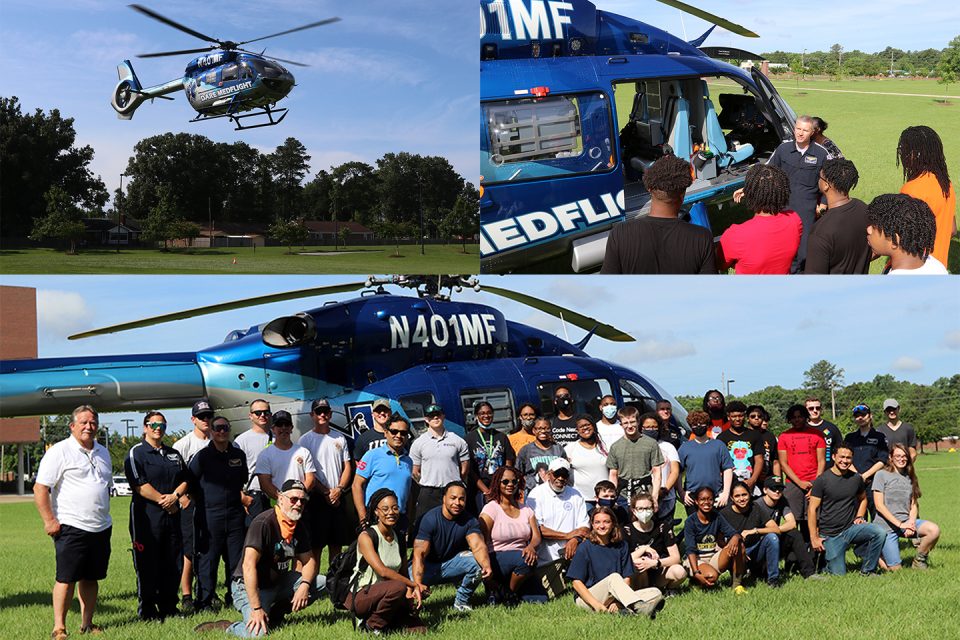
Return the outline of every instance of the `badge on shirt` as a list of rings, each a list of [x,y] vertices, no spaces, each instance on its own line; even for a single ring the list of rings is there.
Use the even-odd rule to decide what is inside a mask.
[[[357,463],[357,468],[360,472],[361,471],[365,470],[367,465],[365,461],[362,460]]]
[[[179,456],[175,453],[170,453],[172,454],[167,454],[166,457],[167,459],[173,462],[179,462]]]
[[[805,155],[803,158],[803,162],[806,164],[817,164],[818,160],[817,157],[813,156]]]
[[[231,467],[239,467],[243,464],[241,459],[237,458],[233,458],[228,460],[228,465]]]

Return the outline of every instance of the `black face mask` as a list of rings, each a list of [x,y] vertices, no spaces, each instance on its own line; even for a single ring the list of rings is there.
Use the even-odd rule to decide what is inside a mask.
[[[693,434],[697,437],[701,437],[705,435],[708,427],[705,425],[698,426],[692,427]]]
[[[573,406],[573,401],[570,396],[564,395],[566,396],[561,396],[555,397],[554,401],[556,409],[560,410],[565,412]]]
[[[616,498],[598,498],[597,501],[598,506],[601,506],[611,508],[615,506],[616,502]]]
[[[643,434],[648,437],[653,438],[651,439],[657,440],[659,435],[659,430],[643,430]]]

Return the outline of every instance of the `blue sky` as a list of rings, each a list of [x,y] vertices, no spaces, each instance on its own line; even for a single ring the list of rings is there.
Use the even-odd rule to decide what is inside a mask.
[[[0,9],[0,53],[6,70],[0,95],[18,95],[25,110],[59,108],[64,115],[76,118],[77,143],[93,145],[96,153],[91,169],[102,177],[112,195],[137,140],[165,132],[197,133],[222,142],[242,140],[268,153],[291,135],[302,141],[312,157],[310,174],[353,159],[372,164],[386,152],[398,151],[445,156],[464,178],[476,183],[479,169],[476,147],[479,60],[476,9],[445,10],[438,3],[371,0],[356,2],[278,0],[189,2],[185,0],[143,1],[146,6],[200,32],[224,39],[247,40],[337,15],[342,22],[262,42],[269,54],[310,64],[309,68],[291,67],[298,85],[280,105],[291,109],[281,125],[237,133],[225,119],[189,124],[194,114],[181,91],[172,95],[174,102],[160,100],[142,105],[130,121],[119,120],[109,103],[117,78],[116,64],[130,58],[144,87],[181,77],[192,55],[140,60],[135,54],[203,47],[202,42],[129,9],[127,0],[4,0]]]
[[[721,375],[734,380],[732,392],[744,393],[771,385],[800,387],[805,369],[824,358],[845,369],[847,383],[869,380],[881,373],[923,384],[960,372],[960,280],[956,278],[827,277],[757,278],[574,276],[562,277],[486,276],[480,282],[525,292],[569,307],[620,328],[638,339],[635,343],[612,343],[595,337],[587,347],[591,355],[624,364],[651,377],[673,394],[700,394],[721,384]],[[198,350],[220,342],[230,331],[317,306],[329,298],[285,302],[73,342],[64,339],[70,333],[192,307],[278,291],[364,280],[355,276],[3,276],[2,284],[37,287],[38,291],[40,357]],[[511,318],[563,336],[561,321],[529,308],[488,294],[467,292],[457,299],[491,302]],[[570,340],[577,341],[584,332],[568,326]],[[105,422],[117,421],[121,416],[110,416]],[[349,300],[349,293],[334,298]]]

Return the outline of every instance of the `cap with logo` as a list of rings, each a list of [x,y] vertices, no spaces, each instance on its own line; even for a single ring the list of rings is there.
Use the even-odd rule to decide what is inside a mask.
[[[376,412],[379,409],[383,409],[391,413],[392,409],[390,403],[387,399],[379,398],[373,401],[372,407],[372,411]]]
[[[782,480],[779,476],[771,476],[765,480],[763,485],[764,489],[779,490],[783,490],[785,486]]]
[[[430,404],[426,409],[424,414],[428,416],[432,414],[444,414],[442,407],[438,404]]]
[[[303,482],[297,479],[287,479],[283,484],[281,488],[281,492],[285,493],[291,490],[298,490],[306,493],[307,490]]]
[[[548,467],[548,471],[552,473],[562,470],[570,471],[571,467],[570,463],[566,459],[558,457],[554,459],[549,463]]]
[[[214,412],[208,400],[206,399],[202,399],[194,403],[192,410],[192,416],[196,417],[203,414],[211,414]]]

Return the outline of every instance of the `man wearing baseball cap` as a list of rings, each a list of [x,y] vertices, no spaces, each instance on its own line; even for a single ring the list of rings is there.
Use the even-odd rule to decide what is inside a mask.
[[[858,429],[846,435],[844,441],[853,452],[853,470],[859,473],[865,485],[869,513],[871,521],[876,518],[872,487],[873,475],[887,464],[889,452],[888,444],[885,436],[874,428],[871,410],[866,404],[858,404],[853,409],[853,419]]]
[[[806,579],[823,579],[815,571],[815,565],[806,543],[798,528],[797,520],[783,496],[785,485],[781,477],[777,476],[771,476],[764,481],[762,496],[753,502],[765,522],[772,520],[778,525],[780,542],[781,556],[785,561],[784,574],[791,561],[795,562],[802,576]]]
[[[200,624],[195,631],[221,629],[239,637],[250,637],[264,635],[282,623],[286,614],[302,610],[321,595],[325,587],[325,577],[318,572],[318,566],[312,554],[309,528],[301,520],[308,498],[307,488],[300,480],[287,479],[280,488],[276,507],[255,517],[246,534],[242,559],[233,572],[232,592],[234,606],[243,616],[242,623],[222,620]],[[296,571],[295,561],[301,564],[301,571]]]
[[[389,400],[382,398],[378,398],[373,401],[371,410],[373,419],[373,426],[359,435],[354,442],[353,455],[354,465],[370,450],[387,445],[386,436],[387,426],[393,412]]]
[[[899,417],[900,406],[897,400],[893,398],[887,398],[883,403],[883,409],[888,421],[879,426],[877,430],[886,437],[888,445],[902,444],[908,448],[911,458],[911,462],[915,460],[918,452],[916,431],[912,425],[901,421]]]
[[[283,409],[274,413],[272,417],[274,441],[273,445],[263,450],[257,459],[256,470],[262,490],[275,500],[279,489],[287,479],[299,479],[310,491],[316,480],[316,468],[313,456],[307,449],[292,442],[293,423],[291,414]]]

